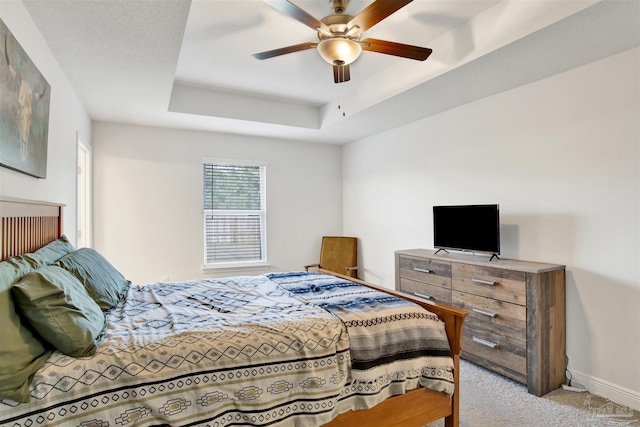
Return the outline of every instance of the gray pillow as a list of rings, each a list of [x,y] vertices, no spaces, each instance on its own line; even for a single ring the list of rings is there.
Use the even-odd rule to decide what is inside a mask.
[[[119,271],[114,268],[106,259],[95,250],[88,248],[81,248],[59,259],[55,264],[63,268],[73,274],[84,286],[89,294],[105,313],[110,310],[124,297],[130,284]]]
[[[73,357],[88,356],[94,354],[105,331],[107,323],[105,316],[98,305],[88,294],[84,287],[72,274],[58,266],[45,266],[26,274],[13,286],[12,291],[15,303],[23,316],[40,336],[61,352]]]
[[[26,326],[22,324],[19,316],[16,311],[13,299],[10,290],[13,282],[25,273],[33,269],[23,257],[14,257],[4,262],[0,262],[0,333],[2,344],[0,348],[0,398],[13,400],[19,402],[29,402],[30,398],[29,389],[30,381],[35,372],[43,366],[46,359],[51,353],[34,333]]]
[[[26,259],[30,260],[34,267],[35,268],[52,264],[63,256],[76,250],[75,247],[70,243],[67,237],[63,235],[59,238],[49,243],[48,244],[32,253],[23,255]]]

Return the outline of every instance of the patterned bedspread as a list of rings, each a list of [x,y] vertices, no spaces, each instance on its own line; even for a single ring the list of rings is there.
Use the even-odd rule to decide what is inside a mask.
[[[377,353],[363,340],[367,335],[380,340],[376,325],[371,329],[361,306],[349,314],[331,302],[315,301],[299,290],[303,282],[308,279],[310,286],[328,285],[333,276],[302,273],[297,275],[275,275],[131,286],[125,298],[108,316],[109,326],[104,340],[95,356],[74,359],[55,351],[32,381],[31,402],[26,405],[0,399],[0,425],[15,426],[113,427],[120,426],[320,426],[344,411],[369,407],[389,396],[415,387],[417,382],[447,391],[440,378],[431,383],[434,372],[448,368],[443,356],[448,350],[438,344],[434,353],[405,347],[394,362],[390,352]],[[378,310],[385,304],[390,311],[385,317],[399,315],[393,302],[378,303]],[[400,361],[411,356],[409,363],[404,371]],[[418,366],[414,361],[427,362],[428,370]],[[353,371],[349,344],[356,358]],[[419,341],[438,340],[417,336]],[[415,320],[421,316],[408,315]]]
[[[333,276],[314,273],[294,272],[266,275],[271,279],[296,295],[325,309],[339,317],[347,328],[349,338],[352,363],[351,377],[356,381],[369,381],[373,378],[389,381],[416,380],[424,387],[453,394],[453,364],[450,348],[442,321],[434,314],[409,301]]]

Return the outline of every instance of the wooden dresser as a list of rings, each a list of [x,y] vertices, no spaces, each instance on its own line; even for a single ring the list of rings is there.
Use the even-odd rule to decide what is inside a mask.
[[[559,265],[503,259],[490,261],[488,257],[442,252],[436,255],[434,250],[415,249],[397,251],[395,255],[396,289],[423,298],[468,310],[470,314],[465,321],[463,333],[463,358],[527,385],[529,393],[541,396],[561,386],[565,379],[566,358],[565,281],[565,266]]]

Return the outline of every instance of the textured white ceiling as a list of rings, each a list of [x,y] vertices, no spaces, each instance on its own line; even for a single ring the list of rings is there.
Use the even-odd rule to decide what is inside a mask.
[[[259,0],[22,0],[93,120],[98,120],[268,136],[340,144],[360,138],[611,55],[640,45],[639,0],[445,0],[416,0],[367,31],[365,36],[433,48],[434,52],[425,63],[366,51],[351,67],[351,82],[335,85],[330,64],[326,64],[313,49],[260,61],[253,58],[251,54],[317,39],[314,31]],[[292,1],[318,19],[330,13],[328,0],[296,0]],[[354,16],[372,0],[352,0],[347,12]]]

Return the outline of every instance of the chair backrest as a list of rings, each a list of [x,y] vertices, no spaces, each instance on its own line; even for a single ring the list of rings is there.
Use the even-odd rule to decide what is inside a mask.
[[[320,260],[320,267],[341,274],[347,274],[346,267],[355,267],[357,264],[357,238],[353,237],[345,237],[323,236],[322,241]]]

